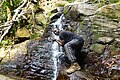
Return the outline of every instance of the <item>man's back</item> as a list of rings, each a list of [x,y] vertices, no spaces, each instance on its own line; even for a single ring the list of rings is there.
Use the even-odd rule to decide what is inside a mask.
[[[60,40],[64,40],[65,42],[66,43],[74,39],[80,39],[82,38],[77,35],[69,31],[61,31],[59,35]]]

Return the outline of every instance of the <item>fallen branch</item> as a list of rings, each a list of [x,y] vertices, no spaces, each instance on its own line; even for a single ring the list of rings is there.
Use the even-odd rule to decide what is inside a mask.
[[[15,11],[14,9],[15,14],[14,14],[12,19],[11,20],[6,22],[5,24],[0,26],[1,30],[3,30],[1,29],[5,27],[6,28],[4,32],[3,33],[0,38],[0,43],[2,41],[5,36],[9,31],[13,25],[15,21],[18,21],[20,17],[25,17],[24,14],[25,14],[27,9],[29,6],[30,2],[27,0],[22,0],[24,1],[22,5],[20,5]],[[21,9],[24,8],[23,10]],[[7,26],[8,26],[8,27],[7,28]]]

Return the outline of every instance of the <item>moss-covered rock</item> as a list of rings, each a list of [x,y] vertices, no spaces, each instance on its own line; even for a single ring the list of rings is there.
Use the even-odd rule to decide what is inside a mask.
[[[36,21],[37,23],[36,24],[42,25],[44,28],[48,23],[48,21],[46,16],[42,13],[37,13],[35,16]]]
[[[107,5],[103,6],[97,10],[97,14],[98,13],[112,19],[118,21],[120,21],[120,1],[119,3]]]
[[[104,52],[105,46],[106,45],[98,44],[93,44],[90,49],[94,51],[96,53],[100,54]]]
[[[68,2],[68,1],[57,1],[56,4],[57,7],[62,7],[70,2]]]
[[[67,19],[71,19],[76,20],[78,18],[79,14],[78,9],[76,4],[68,4],[66,5],[65,5],[64,9],[63,13],[64,11],[65,16]]]

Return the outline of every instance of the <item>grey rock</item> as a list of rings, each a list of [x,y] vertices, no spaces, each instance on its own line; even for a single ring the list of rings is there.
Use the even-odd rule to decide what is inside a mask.
[[[114,41],[114,38],[110,37],[99,37],[98,40],[99,43],[108,44],[109,44]]]

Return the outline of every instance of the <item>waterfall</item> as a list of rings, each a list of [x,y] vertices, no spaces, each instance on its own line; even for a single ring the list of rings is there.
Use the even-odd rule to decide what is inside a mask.
[[[65,19],[64,14],[62,14],[59,19],[55,22],[51,24],[55,30],[56,27],[58,30],[63,30],[63,23],[62,23],[64,19]]]
[[[56,80],[58,75],[58,66],[59,60],[59,56],[63,54],[61,46],[59,46],[59,44],[55,41],[54,41],[51,48],[52,50],[53,55],[52,58],[54,62],[54,70],[55,68],[54,73],[54,78],[51,80]],[[64,19],[64,15],[62,14],[58,20],[56,22],[52,23],[53,27],[52,26],[53,29],[57,28],[59,30],[63,30],[63,26],[62,21]],[[52,32],[52,36],[56,39],[59,39],[59,36],[58,36],[53,33]]]
[[[59,46],[57,42],[53,42],[52,47],[53,56],[54,66],[54,70],[55,68],[54,72],[54,76],[53,80],[56,80],[58,74],[56,73],[58,72],[57,69],[58,68],[57,65],[58,61],[57,57],[59,54]]]

